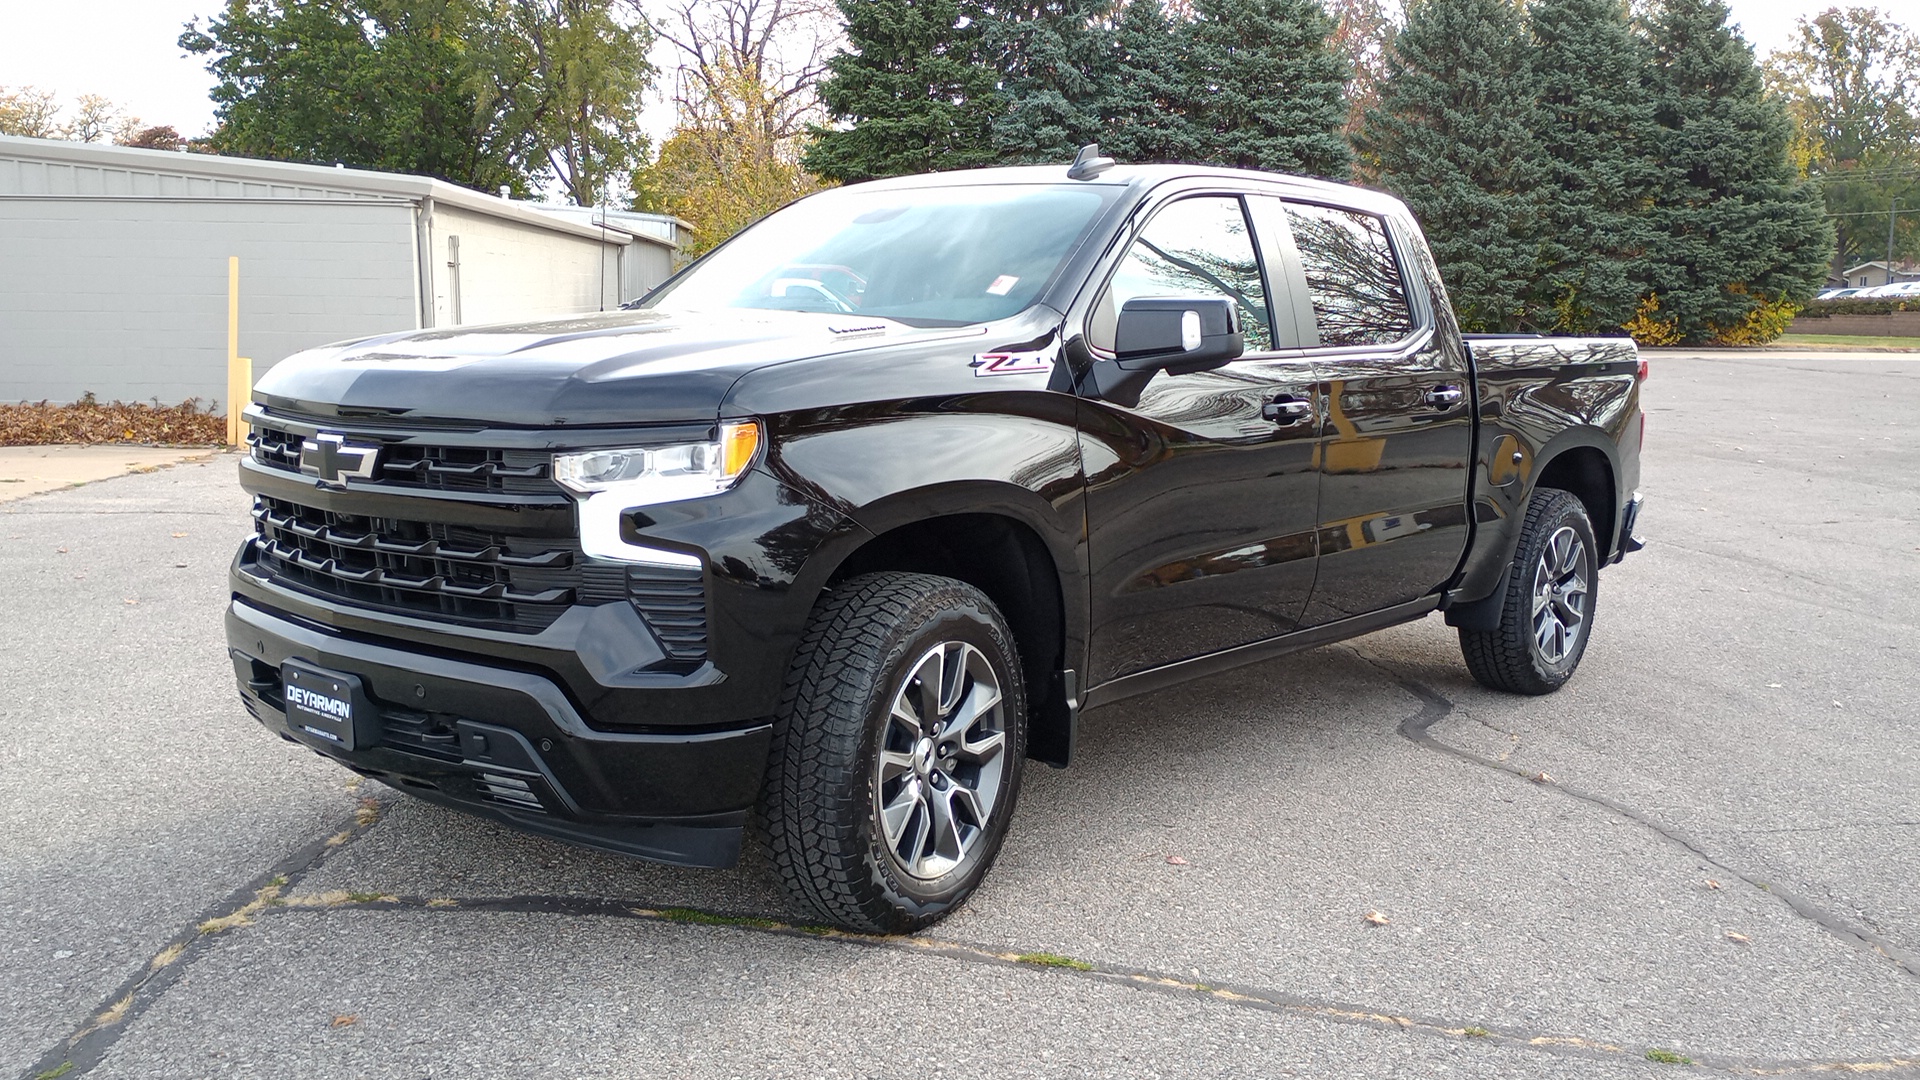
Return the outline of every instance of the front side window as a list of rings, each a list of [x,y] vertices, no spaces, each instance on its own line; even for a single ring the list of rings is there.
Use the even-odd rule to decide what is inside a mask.
[[[955,325],[1009,318],[1032,304],[1119,189],[1081,184],[964,186],[870,191],[859,187],[821,193],[778,211],[711,254],[642,305],[647,308],[694,311],[747,308],[877,316],[923,325]]]
[[[1375,215],[1315,205],[1288,203],[1286,209],[1316,317],[1320,343],[1324,346],[1345,347],[1393,344],[1409,336],[1414,328],[1405,286],[1383,219]]]
[[[1159,211],[1134,241],[1090,316],[1089,338],[1095,346],[1111,351],[1118,312],[1128,300],[1143,297],[1199,296],[1231,298],[1238,307],[1248,352],[1270,350],[1272,345],[1268,306],[1252,235],[1238,197],[1208,196],[1183,199]]]

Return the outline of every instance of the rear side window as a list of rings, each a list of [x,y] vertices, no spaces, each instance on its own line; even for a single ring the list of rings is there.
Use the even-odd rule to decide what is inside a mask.
[[[1403,277],[1389,239],[1385,221],[1377,216],[1348,210],[1288,202],[1286,209],[1315,313],[1320,343],[1328,348],[1393,344],[1412,334],[1414,326]]]

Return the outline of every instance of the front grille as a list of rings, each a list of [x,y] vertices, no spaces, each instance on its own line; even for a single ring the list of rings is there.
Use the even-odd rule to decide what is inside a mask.
[[[629,600],[659,643],[667,666],[689,670],[708,658],[708,626],[703,569],[597,563],[584,557],[576,538],[502,533],[400,517],[344,514],[266,495],[255,499],[257,570],[290,587],[382,611],[531,634],[550,626],[569,607]],[[551,478],[551,457],[547,451],[421,444],[405,434],[355,432],[354,444],[380,446],[372,477],[348,481],[349,490],[391,493],[399,515],[427,492],[495,494],[522,506],[527,495],[544,495],[557,502],[564,494]],[[274,472],[299,476],[303,435],[262,422],[249,435],[252,462]]]
[[[372,483],[392,487],[422,490],[514,494],[555,494],[559,490],[550,479],[550,455],[543,451],[472,447],[417,445],[406,441],[383,445]],[[253,461],[274,470],[298,474],[303,437],[295,433],[262,425],[254,428],[248,439]]]
[[[551,625],[569,605],[606,603],[626,598],[622,567],[595,565],[581,558],[577,541],[551,537],[527,537],[398,518],[352,515],[313,508],[270,497],[257,497],[254,508],[260,564],[293,586],[385,610],[532,633]]]

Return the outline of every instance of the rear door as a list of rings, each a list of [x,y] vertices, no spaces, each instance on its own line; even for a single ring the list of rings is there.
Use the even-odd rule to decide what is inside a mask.
[[[1084,316],[1087,341],[1097,355],[1111,353],[1115,315],[1126,300],[1142,296],[1226,295],[1237,301],[1246,335],[1247,355],[1218,370],[1152,378],[1135,404],[1090,400],[1082,408],[1082,449],[1089,480],[1088,503],[1092,633],[1089,684],[1296,630],[1314,579],[1319,414],[1314,367],[1300,346],[1305,302],[1264,269],[1283,266],[1284,217],[1247,216],[1258,196],[1199,190],[1161,201],[1139,229]]]
[[[1467,499],[1472,433],[1468,360],[1454,333],[1439,333],[1437,305],[1445,299],[1421,278],[1419,260],[1407,257],[1418,241],[1386,218],[1353,209],[1288,200],[1285,210],[1314,317],[1318,346],[1309,351],[1318,372],[1317,394],[1326,404],[1320,467],[1318,576],[1303,624],[1313,626],[1389,608],[1427,596],[1453,575],[1468,539]]]

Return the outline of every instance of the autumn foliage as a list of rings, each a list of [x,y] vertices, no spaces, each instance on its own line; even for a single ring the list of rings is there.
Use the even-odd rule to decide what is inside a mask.
[[[115,401],[103,405],[90,394],[73,404],[32,403],[0,404],[0,446],[120,443],[180,445],[218,445],[225,441],[225,417],[202,409],[200,399],[190,399],[173,406]]]

